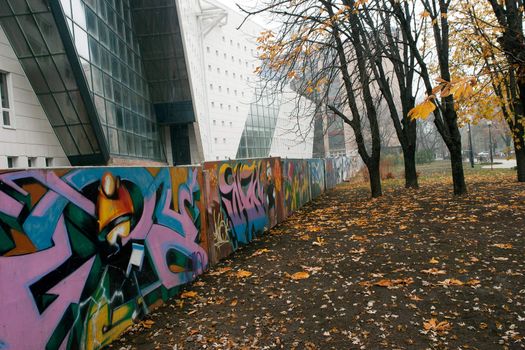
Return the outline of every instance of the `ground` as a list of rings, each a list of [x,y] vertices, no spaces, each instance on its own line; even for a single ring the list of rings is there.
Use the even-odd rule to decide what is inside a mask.
[[[468,172],[469,196],[453,197],[449,177],[443,176],[423,179],[421,190],[406,190],[399,186],[402,180],[390,180],[385,183],[385,193],[382,198],[370,200],[365,184],[346,184],[320,197],[271,232],[212,269],[187,288],[181,298],[161,307],[112,346],[117,349],[267,349],[272,348],[297,349],[525,349],[525,241],[525,184],[518,184],[511,170]]]

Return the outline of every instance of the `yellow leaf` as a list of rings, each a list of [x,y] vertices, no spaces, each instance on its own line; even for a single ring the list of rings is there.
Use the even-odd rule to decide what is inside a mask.
[[[505,244],[501,243],[499,244],[493,244],[492,246],[502,249],[512,249],[513,247],[513,245],[511,244]]]
[[[433,257],[432,257],[429,262],[431,264],[438,264],[439,262],[439,260],[438,260]]]
[[[187,291],[183,293],[182,293],[180,297],[183,298],[196,298],[198,295],[198,293],[194,291]]]
[[[421,272],[434,275],[441,275],[446,274],[446,271],[437,269],[435,268],[430,268],[432,269],[422,270],[421,271]]]
[[[243,270],[238,270],[236,274],[237,277],[240,278],[245,278],[250,277],[253,273],[249,271]]]
[[[309,278],[310,276],[307,272],[303,271],[299,272],[297,272],[290,276],[291,279],[296,280],[300,280]]]
[[[412,119],[427,119],[430,114],[436,109],[436,105],[431,101],[428,98],[427,100],[413,108],[408,114],[408,116]]]
[[[465,284],[461,281],[457,279],[452,278],[450,279],[446,279],[443,281],[438,282],[438,284],[445,286],[455,285],[456,286],[461,286]]]

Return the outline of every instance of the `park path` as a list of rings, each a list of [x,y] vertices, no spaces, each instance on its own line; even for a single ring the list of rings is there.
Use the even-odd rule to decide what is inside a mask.
[[[525,185],[515,183],[512,174],[502,175],[498,173],[489,178],[478,176],[468,178],[472,193],[459,199],[451,196],[449,182],[425,182],[421,190],[387,189],[383,198],[369,201],[366,187],[347,184],[322,196],[263,237],[212,269],[187,288],[182,295],[154,311],[150,318],[137,325],[110,348],[121,349],[427,349],[525,349],[525,268],[524,264]]]

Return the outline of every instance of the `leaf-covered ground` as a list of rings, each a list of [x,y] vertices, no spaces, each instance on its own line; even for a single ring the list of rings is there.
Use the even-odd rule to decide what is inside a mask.
[[[162,307],[111,346],[118,349],[274,349],[525,349],[525,185],[516,183],[511,172],[496,172],[491,175],[472,175],[468,177],[470,195],[458,198],[452,197],[450,181],[446,178],[423,182],[422,189],[417,191],[391,186],[382,198],[371,201],[364,185],[347,184],[324,195],[252,245],[238,252],[193,283],[181,297]]]

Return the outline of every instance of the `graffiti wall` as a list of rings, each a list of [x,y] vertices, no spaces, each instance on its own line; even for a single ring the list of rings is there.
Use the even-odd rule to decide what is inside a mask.
[[[231,161],[205,163],[206,185],[208,196],[207,212],[208,216],[209,234],[212,240],[211,259],[215,262],[237,250],[239,246],[248,244],[256,237],[261,235],[267,230],[283,220],[282,212],[281,185],[281,164],[279,158]]]
[[[108,344],[152,307],[178,292],[180,286],[191,281],[206,269],[208,264],[206,237],[202,233],[205,226],[202,190],[202,172],[197,168],[87,168],[48,171],[38,170],[12,172],[0,174],[0,291],[2,311],[0,315],[0,343],[3,349],[96,349]]]
[[[308,161],[303,159],[287,159],[282,160],[283,186],[283,195],[285,215],[286,217],[290,215],[305,204],[311,200],[310,190],[309,171]]]
[[[167,299],[179,293],[180,288],[206,270],[209,265],[232,253],[284,220],[288,215],[342,180],[346,163],[333,160],[284,160],[269,158],[206,163],[195,167],[126,168],[104,167],[40,170],[36,169],[0,172],[0,342],[0,350],[37,349],[100,349],[119,336],[132,324]]]
[[[325,167],[323,159],[308,159],[309,183],[310,189],[311,199],[315,199],[323,193],[325,189],[325,171],[324,167]]]

